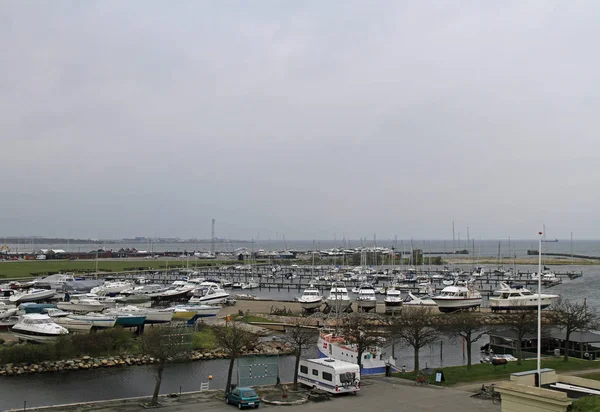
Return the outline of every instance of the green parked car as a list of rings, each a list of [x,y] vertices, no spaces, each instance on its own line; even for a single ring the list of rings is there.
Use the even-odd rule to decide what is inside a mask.
[[[258,408],[260,403],[260,399],[256,392],[252,388],[248,387],[236,387],[230,392],[226,395],[226,403],[231,404],[237,405],[239,410],[245,407],[251,407]]]

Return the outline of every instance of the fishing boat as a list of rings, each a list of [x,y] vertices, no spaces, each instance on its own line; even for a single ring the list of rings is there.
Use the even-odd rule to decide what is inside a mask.
[[[337,312],[342,312],[351,311],[352,302],[349,297],[345,284],[342,282],[332,282],[332,284],[329,295],[326,302],[330,309]]]
[[[320,333],[317,343],[317,347],[320,358],[330,358],[356,364],[358,355],[357,345],[347,340],[344,336],[330,332],[324,331]],[[395,365],[394,357],[385,358],[381,346],[375,346],[367,349],[362,355],[363,357],[362,362],[361,374],[365,375],[380,374],[385,374],[386,364]]]
[[[33,302],[46,300],[50,299],[55,296],[55,291],[48,289],[43,289],[31,288],[26,291],[16,294],[15,294],[9,298],[9,301],[14,304],[17,305],[24,302]]]
[[[403,300],[403,305],[411,307],[416,306],[422,307],[423,306],[436,307],[437,303],[429,296],[418,296],[413,294],[409,291],[406,296]]]
[[[88,321],[92,323],[92,327],[97,329],[110,328],[114,327],[117,321],[117,317],[112,315],[104,314],[96,312],[92,312],[85,314],[72,314],[67,316],[69,319],[83,321]]]
[[[68,316],[73,314],[59,309],[55,309],[51,308],[46,310],[46,314],[57,324],[66,328],[71,332],[83,332],[85,333],[90,331],[92,327],[92,322],[87,320],[81,320],[73,319]]]
[[[375,291],[372,285],[368,283],[364,283],[359,286],[358,296],[356,298],[358,310],[367,312],[376,308],[377,300],[375,295]]]
[[[57,308],[68,311],[79,312],[101,312],[107,307],[99,301],[95,299],[87,297],[84,295],[80,296],[74,295],[69,301],[65,302],[59,302],[56,304]]]
[[[311,283],[308,288],[304,289],[302,296],[298,300],[303,310],[309,312],[313,311],[317,309],[321,306],[323,301],[323,297],[318,289]]]
[[[384,301],[386,313],[393,313],[402,311],[403,300],[401,294],[401,292],[392,286],[393,287],[388,287],[386,293]]]
[[[196,289],[194,289],[192,298],[189,301],[190,304],[224,304],[227,299],[229,298],[229,294],[221,288],[219,284],[212,282],[204,282]]]
[[[11,328],[12,333],[17,337],[22,340],[37,342],[47,342],[55,340],[60,336],[68,334],[68,330],[62,326],[55,323],[48,315],[42,314],[27,314],[22,316],[20,320]]]
[[[500,289],[494,292],[494,296],[489,298],[489,304],[492,311],[528,309],[533,310],[537,310],[538,304],[538,296],[540,299],[542,308],[548,307],[558,300],[561,296],[554,294],[543,294],[533,293],[521,285],[513,285],[511,286],[503,282],[500,282]]]
[[[475,289],[474,285],[469,282],[457,282],[452,286],[446,286],[439,295],[432,297],[441,312],[451,312],[475,308],[480,306],[482,301],[482,297],[479,291]]]

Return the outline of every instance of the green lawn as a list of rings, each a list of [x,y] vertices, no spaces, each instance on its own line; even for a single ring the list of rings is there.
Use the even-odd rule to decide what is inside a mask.
[[[217,344],[216,338],[213,331],[212,327],[204,327],[201,331],[194,333],[193,337],[192,344],[193,349],[200,350],[212,350],[216,348]]]
[[[451,385],[460,383],[481,382],[496,380],[508,379],[511,373],[533,370],[537,368],[537,360],[524,360],[520,366],[515,362],[510,362],[505,366],[494,366],[490,364],[473,364],[469,371],[466,366],[460,366],[440,368],[444,374],[445,381],[440,384],[445,385]],[[600,368],[600,362],[582,360],[571,358],[568,362],[564,362],[561,358],[548,358],[542,360],[542,367],[554,369],[558,372],[565,371],[573,371],[589,369]],[[411,373],[403,375],[398,373],[393,376],[414,380],[415,374]]]
[[[600,396],[587,396],[579,399],[573,402],[571,412],[595,412],[600,411]]]
[[[0,278],[16,278],[34,276],[43,276],[54,273],[74,272],[75,273],[94,273],[96,269],[96,261],[56,260],[39,261],[35,261],[16,261],[0,262]],[[165,268],[186,267],[189,263],[184,260],[127,260],[98,260],[98,270],[101,272],[115,272],[131,270],[158,269]],[[190,260],[189,267],[199,266],[233,264],[238,262],[201,260],[194,261]]]

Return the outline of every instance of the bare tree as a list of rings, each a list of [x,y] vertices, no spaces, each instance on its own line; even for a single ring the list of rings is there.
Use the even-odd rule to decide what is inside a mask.
[[[191,349],[191,334],[184,329],[164,327],[157,327],[149,329],[141,336],[141,348],[143,353],[157,360],[155,365],[156,381],[155,387],[150,405],[154,406],[158,404],[158,399],[164,368],[167,363],[174,360],[184,358],[189,356]]]
[[[234,320],[223,326],[213,326],[215,337],[220,347],[227,353],[230,358],[230,362],[225,391],[227,394],[230,390],[233,370],[235,360],[242,354],[243,350],[257,343],[257,336],[245,329],[243,323]]]
[[[546,318],[549,323],[557,326],[565,330],[564,357],[564,361],[567,362],[569,358],[569,353],[570,337],[573,332],[580,332],[597,328],[599,323],[599,319],[597,311],[593,308],[589,307],[584,303],[573,302],[561,298],[552,305],[550,311],[546,313]]]
[[[307,318],[296,318],[291,325],[286,327],[286,332],[285,341],[291,345],[296,358],[294,374],[293,389],[297,391],[297,384],[299,365],[304,348],[305,349],[316,344],[318,336],[318,331],[310,327],[310,323]]]
[[[433,313],[432,308],[408,307],[404,307],[399,317],[393,318],[391,332],[393,338],[402,342],[410,346],[414,349],[414,369],[415,373],[419,373],[419,352],[421,348],[432,343],[438,339],[440,332],[435,322],[439,316]]]
[[[537,331],[537,312],[529,309],[520,309],[516,310],[513,310],[509,313],[501,315],[499,323],[511,330],[516,334],[516,349],[518,361],[517,363],[521,365],[523,357],[522,348],[522,342],[526,334],[527,335]],[[541,341],[536,344],[540,345]]]
[[[370,348],[378,345],[381,341],[381,332],[378,328],[377,321],[372,321],[358,313],[352,313],[341,319],[341,331],[347,341],[351,344],[355,345],[357,350],[357,363],[362,370],[363,354]]]
[[[489,333],[491,326],[478,314],[470,312],[462,312],[449,314],[440,319],[441,323],[441,330],[451,335],[461,338],[466,342],[467,356],[467,369],[471,369],[472,363],[472,343],[476,342],[485,335]]]

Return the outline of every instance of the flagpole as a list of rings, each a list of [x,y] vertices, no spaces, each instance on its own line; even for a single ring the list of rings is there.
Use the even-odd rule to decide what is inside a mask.
[[[542,383],[541,370],[541,284],[542,272],[541,267],[542,245],[542,232],[538,232],[539,238],[539,249],[538,272],[538,297],[537,301],[538,305],[538,316],[537,323],[538,321],[537,336],[537,365],[538,383],[538,387],[541,387]]]

